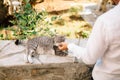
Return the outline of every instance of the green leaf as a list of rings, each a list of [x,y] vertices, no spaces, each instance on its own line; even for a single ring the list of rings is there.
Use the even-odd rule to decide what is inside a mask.
[[[57,16],[53,16],[51,19],[51,21],[53,21],[57,19]]]
[[[26,10],[31,10],[32,8],[30,4],[31,3],[27,3],[24,7],[24,10],[28,9]]]
[[[32,34],[34,34],[34,35],[38,33],[35,31],[33,31]]]
[[[3,34],[0,34],[1,39],[3,36]]]

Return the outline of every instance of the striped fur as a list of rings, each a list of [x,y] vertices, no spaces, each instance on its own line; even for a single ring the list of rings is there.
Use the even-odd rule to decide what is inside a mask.
[[[16,40],[15,43],[17,45],[21,44],[26,46],[26,47],[25,61],[28,63],[33,63],[33,61],[32,57],[37,57],[37,58],[40,62],[39,57],[39,55],[46,54],[50,54],[54,55],[56,51],[55,52],[53,47],[57,45],[58,43],[63,42],[65,41],[65,37],[60,35],[58,35],[54,37],[54,38],[46,36],[42,36],[31,39],[26,42],[22,40]]]

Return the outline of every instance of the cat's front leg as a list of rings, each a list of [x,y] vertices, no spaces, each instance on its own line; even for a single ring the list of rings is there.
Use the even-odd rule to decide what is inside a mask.
[[[24,55],[24,59],[25,63],[29,63],[28,58],[28,49],[26,49],[26,53]]]
[[[28,59],[28,55],[26,54],[24,54],[24,59],[25,63],[29,63]]]
[[[41,63],[39,64],[43,64],[43,63],[38,57],[37,60]]]
[[[34,52],[34,50],[30,49],[29,49],[27,53],[27,59],[28,63],[31,63],[32,65],[33,61],[32,56]]]
[[[29,63],[33,64],[33,62],[32,55],[28,55],[28,59]]]

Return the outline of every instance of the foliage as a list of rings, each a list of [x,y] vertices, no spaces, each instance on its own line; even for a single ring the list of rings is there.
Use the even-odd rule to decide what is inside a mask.
[[[0,39],[4,38],[3,37],[3,34],[0,34]]]
[[[10,22],[16,25],[18,25],[18,30],[14,32],[16,33],[14,35],[18,38],[24,39],[29,37],[32,36],[37,36],[38,31],[40,31],[41,29],[39,30],[36,29],[38,23],[41,22],[43,23],[39,25],[44,25],[42,24],[46,25],[50,25],[50,23],[45,21],[47,14],[47,12],[45,11],[41,11],[43,12],[38,13],[33,9],[32,8],[30,4],[29,3],[25,4],[22,8],[22,9],[19,13],[15,13],[15,16],[16,20]],[[48,26],[46,29],[42,29],[42,30],[43,30],[46,31],[42,34],[41,35],[45,34],[45,32],[48,33],[46,32],[50,33]],[[54,16],[53,18],[52,16],[52,20],[55,20]],[[52,31],[50,35],[52,34],[53,36]]]
[[[77,14],[81,11],[83,10],[82,6],[74,6],[70,8],[69,11],[72,15],[76,15]]]
[[[65,25],[65,20],[63,19],[59,16],[60,17],[57,17],[54,23],[62,26]]]
[[[12,23],[18,25],[19,29],[18,27],[18,31],[15,32],[18,33],[14,35],[20,38],[25,38],[31,35],[32,34],[36,34],[35,28],[36,22],[37,21],[38,21],[40,16],[38,16],[40,15],[36,13],[32,8],[30,4],[25,4],[27,5],[23,6],[23,11],[22,9],[19,13],[15,13],[15,16],[16,20],[15,21],[11,21]]]
[[[90,33],[90,31],[87,31],[83,30],[81,34],[82,38],[88,38]]]
[[[76,19],[70,18],[71,14],[77,16],[75,15],[79,16],[78,14],[82,9],[83,8],[79,6],[77,7],[72,7],[69,11],[69,12],[63,14],[55,15],[51,15],[50,13],[50,15],[44,10],[40,12],[37,12],[33,9],[32,8],[30,4],[29,5],[29,0],[24,0],[25,3],[24,4],[21,8],[20,12],[16,13],[14,13],[15,19],[16,20],[12,20],[11,23],[12,23],[17,27],[13,27],[13,26],[3,30],[3,27],[1,31],[0,29],[0,39],[17,39],[15,38],[20,39],[33,38],[33,37],[46,35],[49,36],[54,36],[56,34],[61,34],[65,35],[70,38],[80,38],[80,37],[84,38],[89,37],[90,31],[90,26],[86,27],[84,26],[87,24],[86,22],[81,20],[82,19]]]

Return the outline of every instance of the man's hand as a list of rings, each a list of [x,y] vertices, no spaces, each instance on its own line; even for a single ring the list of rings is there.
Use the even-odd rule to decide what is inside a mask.
[[[61,50],[68,50],[67,46],[68,44],[64,42],[62,42],[58,44],[58,48]]]

